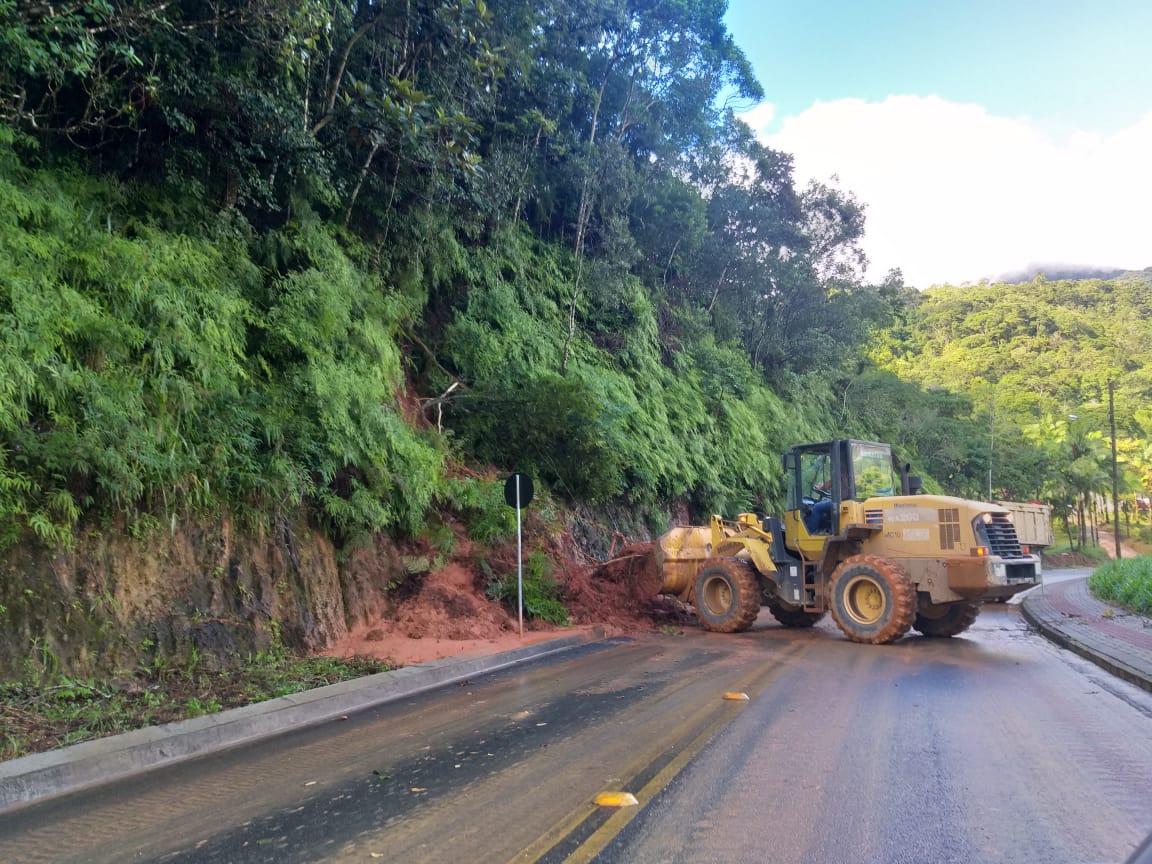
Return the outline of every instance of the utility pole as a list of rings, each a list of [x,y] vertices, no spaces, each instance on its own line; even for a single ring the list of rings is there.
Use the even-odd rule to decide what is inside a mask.
[[[993,392],[990,408],[990,433],[989,456],[988,479],[988,501],[993,502],[993,472],[994,450],[994,442],[995,436],[994,432],[995,416],[995,395]]]
[[[1122,558],[1118,496],[1117,446],[1116,439],[1116,428],[1114,408],[1114,383],[1110,378],[1108,382],[1109,404],[1109,414],[1111,438],[1112,476],[1112,495],[1114,526],[1115,552],[1116,559]]]

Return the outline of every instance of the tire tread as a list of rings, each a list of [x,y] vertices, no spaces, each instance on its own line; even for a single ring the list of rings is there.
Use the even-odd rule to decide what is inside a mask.
[[[844,635],[850,640],[867,644],[888,644],[905,635],[912,626],[916,617],[917,599],[916,587],[903,567],[881,556],[864,554],[850,557],[841,562],[831,576],[829,604],[833,618]],[[863,631],[858,624],[846,616],[839,614],[838,598],[831,596],[837,590],[840,579],[846,571],[857,566],[864,566],[872,570],[879,579],[886,583],[892,595],[892,610],[887,619],[874,631]]]
[[[954,603],[955,615],[950,612],[938,619],[924,617],[918,614],[912,626],[925,637],[938,638],[945,638],[957,635],[972,626],[980,612],[980,604],[971,602]]]
[[[697,597],[697,616],[702,626],[712,632],[731,633],[747,630],[755,621],[759,614],[761,605],[761,593],[757,571],[751,562],[739,558],[723,556],[713,559],[702,566],[697,576],[696,587],[697,593],[705,576],[710,570],[721,569],[731,578],[734,587],[735,599],[734,607],[722,621],[712,621],[700,613],[700,604]]]

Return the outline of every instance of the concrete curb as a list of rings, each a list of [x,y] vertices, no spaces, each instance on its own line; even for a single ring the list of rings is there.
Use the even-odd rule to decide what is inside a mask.
[[[1047,621],[1030,608],[1026,601],[1020,604],[1022,613],[1027,622],[1053,643],[1088,660],[1129,683],[1152,692],[1152,675],[1131,666],[1118,659],[1092,648],[1069,633]]]
[[[44,798],[120,779],[158,767],[326,721],[458,681],[499,670],[604,638],[601,632],[585,632],[554,639],[499,654],[466,659],[447,659],[385,672],[184,721],[134,731],[0,763],[0,812]]]

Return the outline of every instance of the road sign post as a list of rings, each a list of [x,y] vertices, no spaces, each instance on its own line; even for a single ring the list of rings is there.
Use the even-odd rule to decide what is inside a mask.
[[[504,492],[506,503],[516,509],[517,525],[517,566],[518,588],[518,621],[520,638],[523,638],[523,578],[522,555],[522,532],[521,509],[531,501],[534,493],[532,481],[529,476],[521,473],[514,473],[506,481]]]

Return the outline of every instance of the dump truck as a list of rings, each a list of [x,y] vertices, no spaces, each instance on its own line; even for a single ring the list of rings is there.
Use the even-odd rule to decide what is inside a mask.
[[[764,605],[784,627],[811,627],[828,612],[848,640],[882,645],[899,639],[913,628],[928,637],[948,637],[961,633],[973,624],[984,601],[1006,599],[1041,582],[1041,558],[1018,540],[1009,510],[999,505],[923,493],[921,480],[895,463],[890,445],[853,439],[838,440],[796,446],[782,456],[788,494],[782,518],[747,512],[730,521],[714,515],[709,526],[676,527],[661,537],[654,548],[664,591],[694,605],[703,627],[718,632],[739,632],[751,626]]]
[[[1036,502],[1019,502],[997,501],[998,505],[1007,511],[1013,522],[1017,537],[1020,543],[1029,547],[1032,552],[1037,553],[1054,543],[1052,524],[1052,506]]]

